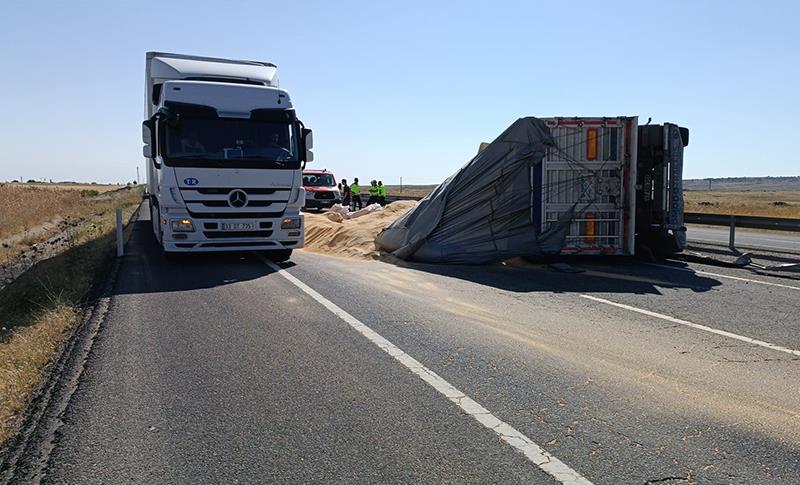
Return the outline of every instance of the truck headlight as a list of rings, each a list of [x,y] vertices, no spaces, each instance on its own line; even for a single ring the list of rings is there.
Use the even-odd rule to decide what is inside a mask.
[[[170,219],[171,228],[173,232],[194,232],[195,230],[192,220],[188,219]]]
[[[281,229],[299,229],[301,226],[301,218],[283,218],[281,225]]]

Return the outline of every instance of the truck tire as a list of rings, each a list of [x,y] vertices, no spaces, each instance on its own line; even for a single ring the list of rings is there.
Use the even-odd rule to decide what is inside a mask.
[[[287,261],[291,258],[292,250],[290,249],[285,249],[283,250],[275,250],[265,251],[264,255],[268,258],[273,262],[278,263]]]
[[[153,232],[153,237],[157,244],[161,245],[161,233],[160,235],[161,228],[158,211],[155,206],[151,203],[150,209],[151,223],[152,228]]]

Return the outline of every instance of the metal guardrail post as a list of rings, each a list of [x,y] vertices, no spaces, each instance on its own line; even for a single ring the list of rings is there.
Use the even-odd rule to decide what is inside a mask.
[[[117,208],[115,212],[116,212],[116,239],[117,253],[117,257],[122,257],[124,253],[123,236],[122,212],[121,208]]]
[[[736,220],[736,216],[732,215],[730,217],[730,227],[729,244],[729,248],[732,250],[736,249],[735,248],[735,234]]]

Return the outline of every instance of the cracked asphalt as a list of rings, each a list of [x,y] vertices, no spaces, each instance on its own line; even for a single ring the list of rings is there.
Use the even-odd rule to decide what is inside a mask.
[[[360,262],[297,252],[285,270],[375,331],[593,483],[795,483],[800,475],[800,361],[794,356],[582,298],[589,295],[794,349],[800,349],[800,281],[696,264],[666,268],[628,260],[577,260],[572,264],[587,271],[573,275],[534,265],[523,267],[470,267]],[[153,243],[145,220],[136,224],[106,318],[63,419],[43,476],[46,483],[222,483],[252,482],[558,483],[342,320],[253,256],[200,256],[164,262]],[[686,269],[790,285],[793,289],[691,272]]]

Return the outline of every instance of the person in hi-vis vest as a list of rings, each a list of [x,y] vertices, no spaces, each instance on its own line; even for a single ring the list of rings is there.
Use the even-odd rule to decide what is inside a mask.
[[[361,191],[359,183],[359,179],[356,177],[353,182],[350,186],[352,199],[352,210],[357,210],[363,208],[363,205],[360,194],[361,194]]]

